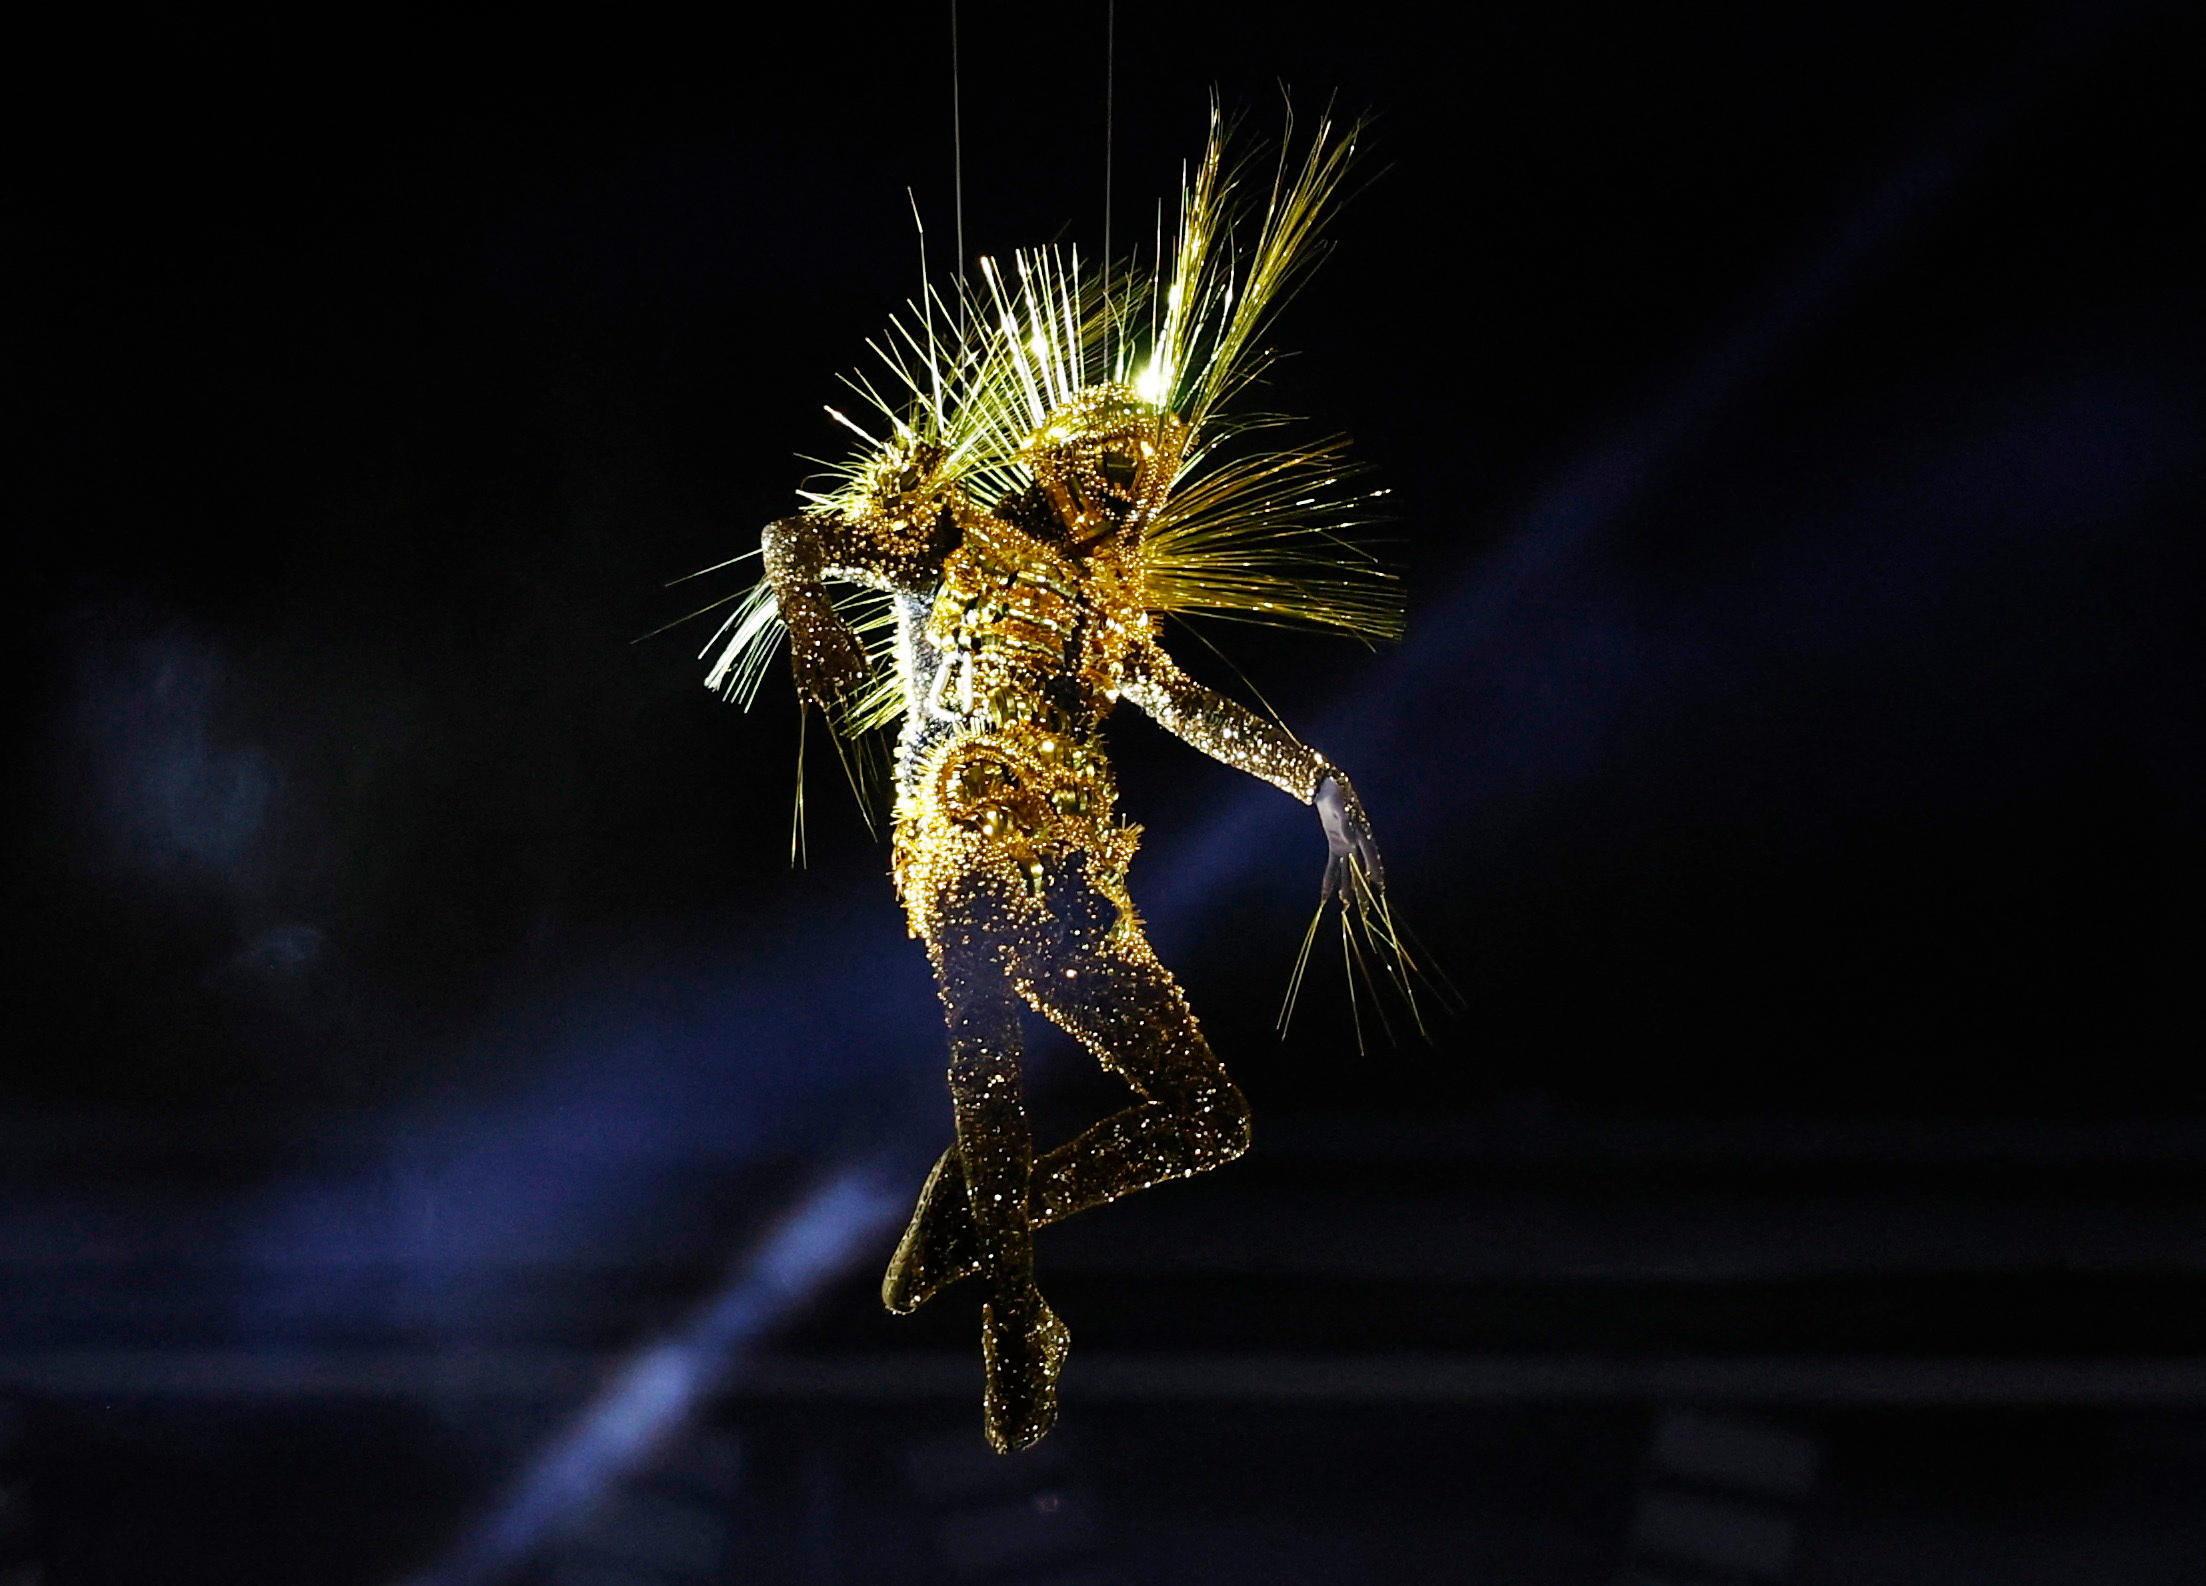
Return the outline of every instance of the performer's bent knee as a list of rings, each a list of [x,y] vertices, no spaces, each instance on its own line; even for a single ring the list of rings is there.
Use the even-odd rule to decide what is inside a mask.
[[[1229,1085],[1220,1090],[1206,1092],[1196,1101],[1194,1114],[1199,1124],[1198,1147],[1203,1167],[1219,1166],[1245,1155],[1251,1145],[1250,1110],[1239,1088]]]

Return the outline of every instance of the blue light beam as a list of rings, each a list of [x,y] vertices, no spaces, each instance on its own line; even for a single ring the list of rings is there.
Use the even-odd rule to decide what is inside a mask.
[[[856,1248],[881,1236],[903,1215],[903,1202],[889,1186],[896,1163],[883,1159],[844,1170],[802,1200],[739,1265],[731,1283],[674,1335],[642,1351],[602,1390],[566,1433],[541,1453],[502,1503],[447,1560],[411,1581],[411,1586],[487,1586],[518,1566],[550,1536],[582,1519],[623,1477],[643,1464],[686,1420],[693,1406],[727,1376],[766,1329],[803,1303],[845,1266]]]

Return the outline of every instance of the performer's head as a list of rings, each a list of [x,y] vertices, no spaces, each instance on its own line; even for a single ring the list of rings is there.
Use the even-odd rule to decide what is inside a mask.
[[[1141,399],[1128,384],[1109,384],[1085,390],[1051,412],[1020,452],[1075,548],[1088,549],[1137,541],[1162,508],[1184,460],[1189,431],[1182,420]]]

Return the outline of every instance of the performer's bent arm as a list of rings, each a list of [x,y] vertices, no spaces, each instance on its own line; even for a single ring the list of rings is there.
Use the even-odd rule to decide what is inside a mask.
[[[823,511],[780,519],[766,526],[761,538],[765,574],[790,637],[792,666],[800,696],[826,706],[865,677],[864,647],[836,611],[823,586],[831,578],[889,590],[926,589],[939,569],[949,515],[935,531],[897,526],[883,530]]]
[[[1217,760],[1271,784],[1318,809],[1330,851],[1324,887],[1328,896],[1347,884],[1350,855],[1374,889],[1383,885],[1383,872],[1368,819],[1346,774],[1275,721],[1189,678],[1155,643],[1145,643],[1130,656],[1121,683],[1121,694],[1168,731]]]

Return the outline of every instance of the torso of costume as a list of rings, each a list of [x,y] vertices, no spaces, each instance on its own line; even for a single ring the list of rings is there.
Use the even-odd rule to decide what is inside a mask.
[[[891,867],[910,926],[933,960],[946,1019],[956,1139],[932,1172],[883,1283],[883,1303],[902,1313],[961,1277],[982,1277],[987,1437],[1000,1453],[1027,1447],[1050,1427],[1068,1334],[1033,1282],[1033,1229],[1142,1189],[1224,1164],[1248,1149],[1247,1106],[1140,927],[1125,884],[1139,829],[1121,823],[1101,732],[1121,697],[1190,745],[1320,808],[1331,850],[1322,899],[1341,898],[1344,955],[1362,956],[1348,919],[1381,962],[1399,970],[1368,828],[1346,779],[1280,723],[1195,682],[1156,643],[1152,613],[1197,614],[1385,637],[1399,632],[1395,580],[1355,539],[1364,497],[1343,493],[1342,441],[1215,446],[1280,416],[1226,417],[1226,404],[1264,370],[1266,319],[1314,262],[1354,146],[1322,126],[1297,171],[1283,159],[1252,244],[1233,246],[1235,180],[1215,110],[1211,140],[1185,186],[1175,246],[1098,278],[1052,248],[1015,254],[1008,275],[983,258],[980,288],[958,279],[947,299],[930,288],[876,348],[893,373],[894,404],[863,377],[852,382],[890,421],[885,437],[829,410],[867,442],[805,509],[762,530],[762,584],[738,600],[708,682],[748,701],[784,632],[800,698],[852,744],[900,719]],[[1064,1144],[1037,1155],[1019,1085],[1022,1013],[1047,1017],[1129,1085],[1137,1100]]]
[[[933,941],[945,884],[974,874],[1015,882],[1028,897],[1045,898],[1053,875],[1077,860],[1091,883],[1130,914],[1122,883],[1139,831],[1117,823],[1115,788],[1101,741],[1102,724],[1120,692],[1130,652],[1149,637],[1150,619],[1142,604],[1138,547],[1117,536],[1083,549],[1019,521],[1047,509],[997,513],[958,499],[949,508],[960,532],[931,597],[903,596],[898,615],[908,712],[898,754],[893,870],[914,934]]]
[[[892,452],[870,466],[851,506],[800,521],[796,532],[766,537],[767,568],[795,649],[823,646],[840,621],[817,591],[821,578],[837,578],[886,592],[894,610],[898,740],[892,868],[913,934],[936,945],[947,927],[970,925],[972,909],[945,902],[958,887],[1029,900],[1029,924],[1046,912],[1053,882],[1074,872],[1128,923],[1135,919],[1123,882],[1139,831],[1116,820],[1114,784],[1100,738],[1103,721],[1122,694],[1183,740],[1310,803],[1327,764],[1281,726],[1188,681],[1153,642],[1147,533],[1162,512],[1189,440],[1185,424],[1134,399],[1126,387],[1093,388],[1052,409],[1017,454],[1029,482],[985,504],[933,473],[941,454]]]

